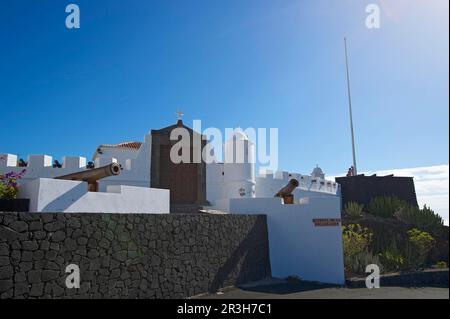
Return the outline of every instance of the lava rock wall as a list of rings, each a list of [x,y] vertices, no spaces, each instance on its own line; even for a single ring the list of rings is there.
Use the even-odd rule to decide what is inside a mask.
[[[135,214],[39,213],[0,213],[0,298],[183,298],[202,293],[215,291],[222,287],[263,279],[271,276],[268,247],[266,215],[201,215]],[[76,264],[80,270],[80,287],[68,289],[66,285],[66,266]]]

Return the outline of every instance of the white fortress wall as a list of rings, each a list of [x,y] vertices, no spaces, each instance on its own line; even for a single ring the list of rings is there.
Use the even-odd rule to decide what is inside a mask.
[[[38,178],[23,184],[20,189],[18,198],[30,198],[30,211],[35,212],[66,212],[89,213],[149,213],[166,214],[170,213],[170,191],[161,189],[148,188],[117,185],[108,186],[105,192],[88,192],[86,182]]]
[[[317,219],[335,219],[340,220],[340,198],[336,196],[328,196],[320,198],[312,197],[302,204],[284,205],[280,198],[249,198],[222,200],[218,202],[222,209],[234,214],[266,214],[268,225],[270,256],[273,277],[283,278],[293,275],[298,276],[305,280],[318,281],[326,283],[345,284],[344,271],[341,223],[333,226],[317,226],[312,220]]]
[[[294,178],[299,181],[299,186],[293,192],[296,203],[302,198],[336,196],[340,198],[340,188],[338,183],[320,178],[314,178],[308,175],[305,175],[283,171],[278,171],[274,173],[270,171],[262,171],[258,176],[254,177],[254,164],[246,163],[241,164],[231,163],[215,163],[207,165],[207,199],[214,206],[219,199],[240,198],[268,198],[272,197],[283,187],[287,185],[290,179]]]
[[[206,165],[206,195],[207,199],[210,203],[214,205],[217,200],[223,198],[224,175],[223,168],[223,163],[216,163],[214,162]]]
[[[254,164],[250,163],[224,163],[224,194],[223,198],[242,198],[240,197],[250,198],[255,196],[255,185],[254,168]]]
[[[225,198],[251,198],[255,196],[255,143],[251,142],[242,130],[236,129],[233,136],[225,142],[223,146],[224,156],[224,163],[217,163],[207,164],[207,198],[210,203],[214,205],[216,201]]]
[[[217,200],[224,198],[237,198],[246,197],[250,198],[255,196],[254,164],[246,163],[241,164],[229,163],[212,163],[206,165],[207,196],[207,200],[213,205]]]
[[[122,161],[114,157],[115,160],[121,165],[122,169],[120,176],[113,176],[105,178],[99,181],[99,191],[105,191],[108,185],[124,185],[144,187],[150,187],[151,167],[151,149],[152,141],[151,134],[146,134],[144,140],[134,159],[126,159],[122,158]],[[111,160],[111,157],[106,157],[102,154],[99,158],[103,161],[107,161]],[[109,155],[114,155],[114,152],[110,152]]]
[[[101,154],[96,155],[102,158],[116,158],[118,163],[124,163],[129,159],[136,159],[136,158],[138,154],[139,150],[134,149],[120,148],[109,148],[105,147],[101,149]]]

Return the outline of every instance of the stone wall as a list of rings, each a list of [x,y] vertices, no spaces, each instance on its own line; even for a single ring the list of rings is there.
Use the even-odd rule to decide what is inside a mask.
[[[266,215],[196,215],[140,214],[34,213],[0,213],[0,298],[182,298],[216,290],[221,287],[263,279],[271,275],[268,247]],[[65,283],[68,274],[64,272],[68,264],[77,264],[80,269],[81,284],[79,289],[67,289]]]

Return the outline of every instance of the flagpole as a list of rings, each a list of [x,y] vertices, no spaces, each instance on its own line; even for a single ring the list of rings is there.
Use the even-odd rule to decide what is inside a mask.
[[[348,61],[347,42],[345,36],[344,39],[345,52],[346,68],[347,85],[348,95],[349,109],[350,125],[351,133],[352,147],[353,163],[354,171],[354,175],[357,175],[356,156],[355,148],[354,131],[353,125],[352,110],[352,102],[351,98],[350,81],[349,72]]]

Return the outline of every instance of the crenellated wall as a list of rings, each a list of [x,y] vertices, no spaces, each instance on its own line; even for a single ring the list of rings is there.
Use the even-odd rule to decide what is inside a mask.
[[[50,178],[75,172],[81,171],[86,169],[86,157],[68,156],[62,158],[62,168],[52,167],[53,161],[52,156],[46,155],[29,155],[27,158],[27,166],[19,168],[17,155],[11,154],[0,154],[0,173],[14,172],[18,173],[25,169],[25,173],[19,183],[20,184],[39,177]]]
[[[22,178],[18,181],[19,185],[38,178],[51,178],[85,170],[87,162],[86,157],[74,156],[66,156],[62,158],[62,167],[53,167],[53,160],[52,156],[46,155],[29,155],[27,158],[27,165],[24,167],[18,167],[18,159],[17,155],[11,154],[0,154],[0,174],[11,172],[19,172],[25,169],[25,173]],[[123,185],[145,187],[150,187],[151,134],[146,135],[143,143],[138,151],[135,158],[127,159],[118,159],[106,155],[98,157],[94,162],[95,167],[100,167],[115,162],[119,163],[122,169],[120,176],[113,176],[99,180],[99,191],[105,192],[108,185]]]
[[[256,178],[256,185],[255,189],[256,193],[256,198],[273,197],[282,187],[286,186],[290,179],[296,178],[299,182],[299,186],[295,189],[294,194],[295,198],[308,197],[314,197],[326,195],[340,196],[340,188],[338,183],[324,179],[318,178],[314,178],[309,175],[305,175],[283,171],[278,171],[274,173],[270,171],[262,171]]]
[[[234,198],[269,198],[274,196],[282,187],[286,186],[290,179],[296,178],[299,182],[299,187],[295,188],[294,195],[297,200],[304,197],[336,196],[340,196],[340,188],[338,183],[336,182],[320,178],[315,178],[309,175],[305,175],[284,171],[273,172],[268,170],[260,171],[259,175],[247,179],[243,178],[241,180],[233,179],[227,179],[230,169],[228,171],[224,169],[227,164],[219,163],[207,164],[207,196],[209,201],[214,205],[220,200]],[[230,167],[235,166],[240,169],[239,167],[246,164],[228,164]]]

